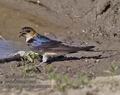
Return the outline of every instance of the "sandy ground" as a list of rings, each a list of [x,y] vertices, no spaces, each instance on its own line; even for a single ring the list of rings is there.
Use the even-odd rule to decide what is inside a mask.
[[[101,52],[80,52],[76,54],[69,55],[67,56],[78,57],[83,57],[79,60],[69,60],[54,62],[51,64],[57,73],[64,74],[64,73],[68,74],[73,77],[76,73],[81,72],[91,73],[94,77],[99,76],[106,76],[111,75],[107,72],[111,70],[111,66],[114,64],[119,67],[116,71],[116,74],[120,74],[119,72],[120,70],[119,68],[120,64],[120,50],[120,42],[119,44],[120,38],[120,27],[119,29],[120,21],[120,1],[118,0],[40,0],[40,4],[32,3],[37,1],[35,0],[1,0],[0,3],[0,35],[1,35],[6,39],[12,41],[16,43],[20,43],[21,47],[21,48],[26,46],[23,39],[19,39],[18,37],[18,33],[23,26],[31,26],[37,30],[38,32],[54,39],[60,40],[70,45],[80,46],[81,45],[94,45],[96,46],[95,50],[104,50]],[[15,66],[14,64],[2,64],[4,65],[0,65],[1,77],[12,76],[16,76],[20,74],[20,68]],[[106,95],[104,94],[95,92],[95,94],[93,93],[83,94],[81,95]],[[82,93],[81,90],[77,90],[76,93]],[[73,89],[71,93],[67,95],[73,95]],[[104,89],[104,91],[101,91],[108,93]],[[15,89],[11,90],[9,91],[15,91],[13,90]],[[111,90],[109,88],[108,92]],[[29,94],[27,95],[31,95],[33,94]],[[54,94],[57,95],[59,94]]]

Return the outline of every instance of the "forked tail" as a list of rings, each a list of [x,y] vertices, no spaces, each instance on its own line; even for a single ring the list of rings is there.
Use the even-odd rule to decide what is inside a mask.
[[[71,47],[71,53],[81,51],[95,51],[92,49],[96,47],[94,46],[84,46],[80,47]]]

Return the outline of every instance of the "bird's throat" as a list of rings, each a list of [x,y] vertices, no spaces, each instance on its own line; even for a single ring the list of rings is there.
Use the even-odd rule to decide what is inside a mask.
[[[27,34],[26,37],[26,42],[27,42],[32,39],[35,38],[33,37],[37,35],[33,35]]]

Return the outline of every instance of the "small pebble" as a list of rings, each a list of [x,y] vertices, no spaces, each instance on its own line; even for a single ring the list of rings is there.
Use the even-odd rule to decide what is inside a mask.
[[[85,58],[85,62],[88,62],[87,58],[86,60]]]
[[[40,0],[37,0],[37,3],[40,4]]]
[[[101,61],[98,59],[94,61],[97,63]]]

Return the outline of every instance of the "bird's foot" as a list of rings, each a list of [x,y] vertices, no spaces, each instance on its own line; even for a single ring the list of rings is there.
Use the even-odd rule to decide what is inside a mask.
[[[44,63],[45,62],[42,62],[37,65],[34,66],[39,67],[41,67],[39,66],[43,67]]]
[[[42,62],[41,62],[37,65],[35,66],[39,67],[42,66],[43,68],[43,65],[49,61],[50,57],[46,55],[43,55],[42,58]]]

